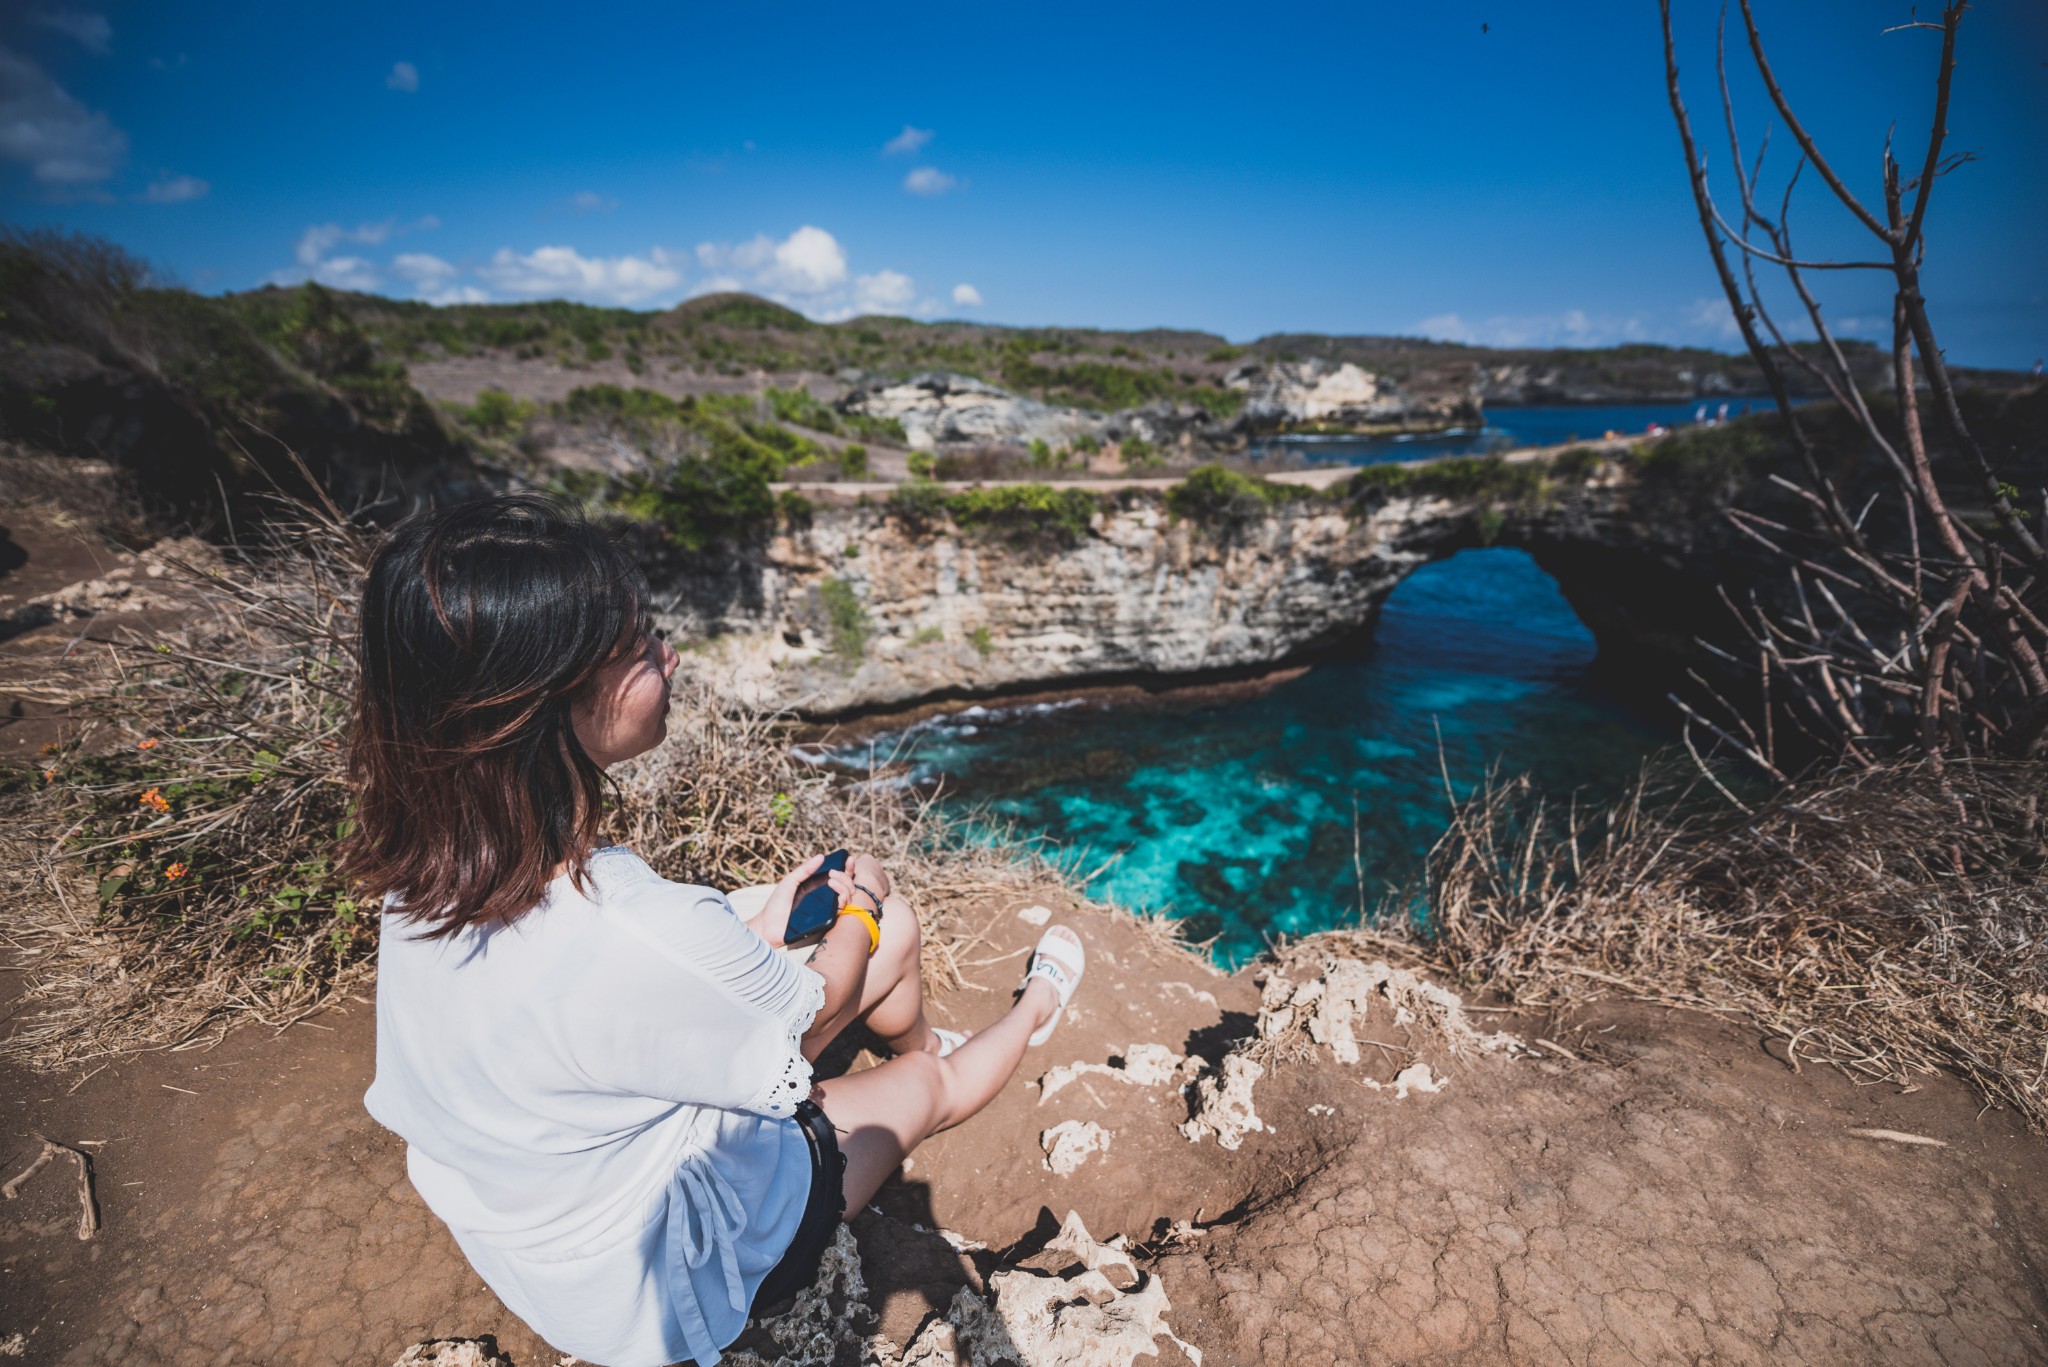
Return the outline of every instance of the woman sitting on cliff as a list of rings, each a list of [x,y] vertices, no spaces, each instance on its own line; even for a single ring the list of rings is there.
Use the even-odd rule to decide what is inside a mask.
[[[505,497],[474,502],[403,524],[372,561],[361,614],[362,681],[348,755],[360,802],[346,867],[386,904],[379,960],[376,1077],[364,1100],[374,1117],[407,1141],[410,1180],[499,1298],[556,1347],[611,1367],[715,1361],[751,1313],[809,1285],[838,1221],[861,1209],[919,1141],[980,1111],[1051,1029],[1082,971],[1081,944],[1069,929],[1047,932],[1012,1009],[970,1039],[934,1031],[923,1014],[918,918],[871,856],[829,876],[843,911],[808,959],[780,945],[796,887],[818,858],[752,897],[743,921],[724,892],[666,881],[625,848],[596,848],[608,769],[662,742],[676,653],[651,633],[637,574],[621,550],[571,512],[543,498]],[[879,1066],[812,1085],[811,1060],[852,1021],[864,1021],[895,1055]]]

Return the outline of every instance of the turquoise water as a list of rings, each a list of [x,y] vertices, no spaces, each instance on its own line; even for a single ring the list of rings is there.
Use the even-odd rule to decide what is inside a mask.
[[[1653,424],[1668,428],[1691,425],[1700,414],[1703,404],[1697,401],[1676,404],[1646,404],[1611,406],[1538,406],[1487,409],[1484,426],[1388,437],[1273,437],[1254,444],[1253,456],[1294,455],[1315,464],[1365,464],[1490,453],[1515,448],[1597,439],[1610,430],[1625,435],[1641,435]],[[1769,399],[1751,397],[1726,400],[1729,418],[1768,407]],[[1723,400],[1704,404],[1707,418],[1717,417]]]
[[[1215,956],[1231,965],[1259,951],[1272,931],[1296,934],[1347,924],[1415,874],[1448,817],[1444,770],[1461,791],[1497,762],[1512,772],[1528,771],[1546,792],[1600,797],[1617,792],[1668,734],[1609,695],[1593,675],[1593,641],[1545,574],[1522,551],[1470,551],[1415,573],[1388,599],[1371,649],[1358,661],[1325,665],[1253,697],[1220,703],[1210,693],[1113,707],[1096,702],[969,707],[838,752],[838,762],[860,768],[870,753],[907,760],[917,781],[939,786],[941,808],[1012,823],[1057,842],[1083,873],[1098,867],[1091,890],[1128,906],[1167,911],[1189,921],[1196,938],[1216,937]]]

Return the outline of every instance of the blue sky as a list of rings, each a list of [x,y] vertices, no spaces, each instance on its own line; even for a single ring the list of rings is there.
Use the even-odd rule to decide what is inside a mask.
[[[1273,6],[1049,4],[1030,6],[48,4],[19,0],[0,21],[0,189],[9,222],[77,228],[115,238],[195,288],[221,291],[302,278],[433,299],[564,297],[655,308],[715,287],[749,287],[825,318],[880,311],[1017,323],[1203,327],[1241,339],[1277,330],[1418,333],[1482,342],[1592,345],[1632,339],[1729,345],[1728,327],[1691,209],[1664,94],[1654,0]],[[1985,0],[1965,20],[1953,142],[1980,159],[1942,183],[1930,221],[1929,296],[1951,356],[1970,364],[2027,365],[2048,345],[2048,4]],[[1909,14],[1894,0],[1756,0],[1782,79],[1845,174],[1873,199],[1886,126],[1909,147],[1925,126],[1938,39],[1925,32],[1880,33]],[[1677,0],[1695,122],[1725,165],[1712,83],[1713,3]],[[1828,276],[1829,313],[1850,333],[1882,335],[1888,310],[1875,281]],[[1820,196],[1803,188],[1795,214],[1813,254],[1858,250]],[[1745,133],[1753,147],[1765,110],[1749,98]]]

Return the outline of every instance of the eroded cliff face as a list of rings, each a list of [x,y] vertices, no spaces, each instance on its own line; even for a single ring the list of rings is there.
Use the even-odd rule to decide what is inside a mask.
[[[1221,382],[1244,397],[1237,412],[1226,416],[1193,403],[1158,400],[1108,414],[1039,402],[970,376],[934,371],[858,387],[838,401],[844,412],[900,422],[910,448],[923,451],[986,444],[1025,444],[1037,439],[1057,448],[1080,440],[1121,441],[1134,437],[1156,444],[1182,443],[1221,448],[1240,446],[1249,438],[1281,432],[1358,432],[1433,431],[1482,420],[1480,405],[1472,392],[1417,391],[1356,364],[1313,359],[1296,362],[1248,363],[1235,369]]]
[[[1236,426],[1245,433],[1342,431],[1346,432],[1426,431],[1482,420],[1479,402],[1470,394],[1442,393],[1418,395],[1389,378],[1353,363],[1313,360],[1248,367],[1230,377],[1230,385],[1248,394]]]
[[[1141,677],[1193,679],[1329,656],[1363,642],[1389,592],[1418,566],[1487,542],[1526,547],[1555,575],[1606,650],[1679,675],[1703,614],[1715,612],[1713,557],[1701,558],[1696,527],[1686,518],[1646,518],[1627,475],[1612,470],[1516,507],[1497,507],[1482,498],[1398,497],[1360,508],[1321,498],[1299,500],[1239,524],[1221,526],[1174,518],[1156,492],[1124,491],[1096,515],[1081,537],[1006,539],[941,523],[911,528],[880,507],[820,508],[808,529],[784,534],[715,575],[684,563],[655,561],[649,569],[696,670],[750,700],[818,716],[895,707],[944,696],[976,696]]]

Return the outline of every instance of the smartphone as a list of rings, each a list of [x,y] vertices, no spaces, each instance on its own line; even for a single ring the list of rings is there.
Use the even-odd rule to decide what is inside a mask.
[[[784,945],[791,947],[802,947],[820,942],[837,919],[840,906],[839,894],[828,884],[827,873],[843,870],[849,858],[848,850],[841,849],[828,854],[817,870],[800,883],[794,895],[791,911],[784,934]]]

